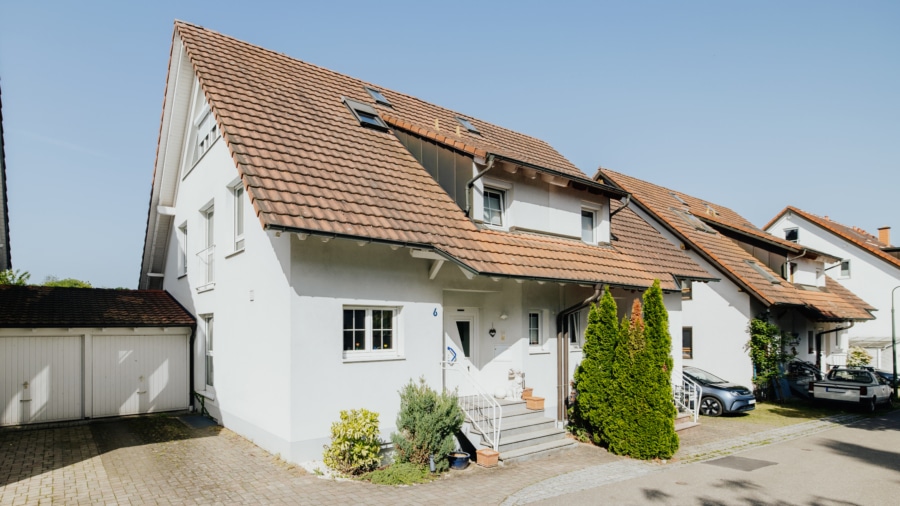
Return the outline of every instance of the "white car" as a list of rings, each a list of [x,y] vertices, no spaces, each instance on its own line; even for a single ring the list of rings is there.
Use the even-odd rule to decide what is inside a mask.
[[[808,389],[811,399],[820,400],[853,403],[859,405],[868,412],[873,412],[877,404],[890,404],[892,400],[891,393],[891,387],[885,379],[866,368],[842,367],[836,367],[829,372],[825,379],[809,383]]]

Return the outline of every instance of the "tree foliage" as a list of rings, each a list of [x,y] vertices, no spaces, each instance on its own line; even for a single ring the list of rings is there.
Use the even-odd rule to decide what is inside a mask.
[[[764,397],[768,397],[770,392],[776,388],[780,389],[780,384],[778,380],[782,375],[781,366],[794,356],[784,351],[783,335],[779,327],[765,320],[758,318],[753,318],[748,325],[748,331],[750,338],[748,345],[750,356],[754,366],[755,372],[754,384],[756,388]]]
[[[43,286],[52,287],[88,288],[92,288],[92,286],[89,282],[83,281],[73,278],[60,279],[54,276],[49,276],[44,280]]]
[[[396,460],[401,463],[408,462],[422,466],[429,465],[429,456],[434,456],[436,471],[444,471],[450,466],[447,457],[456,447],[454,436],[462,426],[464,419],[464,414],[458,403],[456,394],[437,393],[426,384],[424,378],[420,378],[418,384],[411,380],[400,392],[401,404],[397,419],[397,432],[392,435]]]
[[[872,356],[864,349],[858,346],[854,346],[849,349],[847,360],[847,366],[854,367],[859,367],[869,365],[872,360]]]
[[[0,285],[13,285],[22,286],[27,285],[30,274],[29,272],[25,272],[9,269],[0,271]]]

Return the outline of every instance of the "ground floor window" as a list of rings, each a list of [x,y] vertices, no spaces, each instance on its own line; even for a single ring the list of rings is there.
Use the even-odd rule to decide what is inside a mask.
[[[534,346],[541,346],[541,323],[540,312],[528,312],[528,327],[529,345]]]
[[[344,357],[363,356],[367,354],[396,354],[398,350],[397,333],[397,316],[398,310],[394,308],[360,307],[344,307],[343,312],[343,345]]]
[[[692,359],[693,352],[692,333],[692,327],[683,327],[682,332],[682,350],[683,348],[682,357],[685,359]]]

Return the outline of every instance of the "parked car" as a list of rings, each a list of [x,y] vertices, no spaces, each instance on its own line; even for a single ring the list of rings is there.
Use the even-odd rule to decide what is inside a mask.
[[[889,371],[880,370],[876,370],[875,373],[885,379],[892,388],[897,387],[898,385],[898,380],[894,376],[893,372]]]
[[[818,381],[824,379],[824,374],[812,363],[806,361],[794,359],[790,361],[786,364],[785,373],[791,393],[798,396],[807,398],[809,397],[808,384],[813,381]]]
[[[724,413],[732,413],[749,411],[755,409],[756,400],[751,390],[746,387],[729,382],[706,371],[695,367],[688,366],[683,368],[684,375],[701,385],[702,391],[700,406],[700,413],[709,416],[718,416]]]
[[[808,389],[811,397],[817,401],[826,401],[848,403],[859,405],[866,411],[873,412],[878,404],[890,404],[892,391],[886,379],[865,367],[847,367],[839,366],[832,369],[823,380],[809,383]]]

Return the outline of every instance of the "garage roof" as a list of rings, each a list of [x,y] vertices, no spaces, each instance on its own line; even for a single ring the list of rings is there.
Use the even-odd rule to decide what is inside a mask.
[[[20,286],[0,285],[0,328],[50,328],[73,327],[147,327],[170,326],[192,326],[196,323],[194,317],[167,292],[159,290],[137,290]]]

